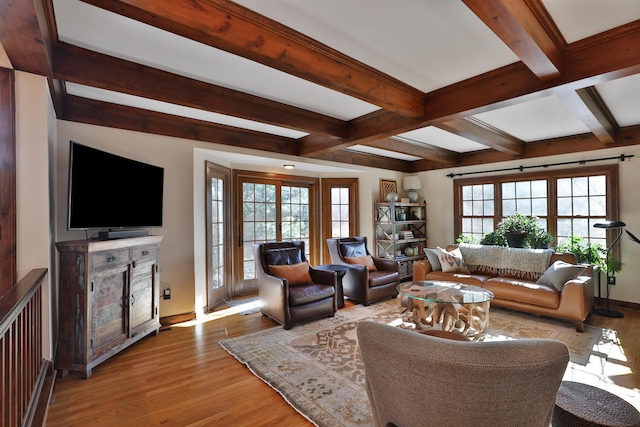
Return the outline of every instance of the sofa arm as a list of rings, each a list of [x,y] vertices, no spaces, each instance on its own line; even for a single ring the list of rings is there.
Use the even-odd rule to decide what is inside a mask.
[[[382,258],[374,257],[373,260],[375,265],[378,270],[385,271],[394,271],[399,272],[399,265],[398,261],[391,259]]]
[[[563,315],[567,319],[577,321],[583,321],[590,313],[594,303],[593,281],[591,276],[581,276],[566,282],[562,289],[560,296],[560,301],[558,309],[558,313]]]
[[[428,273],[432,271],[431,264],[426,258],[425,260],[415,261],[413,263],[413,281],[421,281],[425,280]]]

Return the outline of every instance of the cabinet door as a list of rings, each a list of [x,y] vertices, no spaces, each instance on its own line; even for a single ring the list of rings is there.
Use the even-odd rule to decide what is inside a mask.
[[[125,341],[128,333],[126,325],[128,312],[127,293],[127,280],[129,273],[129,265],[120,265],[120,266],[95,272],[91,282],[91,332],[90,353],[93,358],[97,357]]]
[[[157,307],[158,303],[157,262],[157,247],[134,248],[132,255],[133,263],[132,261],[130,292],[130,336],[134,336],[139,333],[158,325],[158,312]]]

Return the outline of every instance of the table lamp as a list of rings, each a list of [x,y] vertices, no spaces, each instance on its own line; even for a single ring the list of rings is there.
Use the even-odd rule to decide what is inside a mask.
[[[421,181],[419,176],[411,175],[404,177],[403,182],[403,189],[408,192],[408,197],[411,203],[416,203],[418,200],[418,194],[417,190],[421,190]]]
[[[618,318],[624,317],[624,314],[618,311],[612,310],[609,309],[610,286],[615,285],[615,271],[609,267],[610,263],[610,253],[612,249],[618,241],[621,236],[623,231],[622,229],[626,224],[620,221],[606,221],[601,223],[597,223],[593,225],[595,228],[614,229],[619,229],[619,232],[613,241],[611,245],[607,248],[606,253],[607,272],[606,273],[607,280],[606,309],[600,308],[594,309],[594,313],[607,317]]]

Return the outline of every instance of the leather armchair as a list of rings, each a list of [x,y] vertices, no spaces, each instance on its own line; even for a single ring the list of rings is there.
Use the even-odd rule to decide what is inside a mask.
[[[337,274],[333,271],[325,271],[317,270],[310,266],[304,266],[306,279],[294,278],[291,273],[282,274],[289,277],[280,277],[271,272],[269,266],[275,266],[271,270],[291,270],[287,266],[294,268],[300,274],[301,263],[307,263],[303,241],[294,241],[292,242],[273,242],[253,245],[257,281],[262,313],[283,325],[286,330],[298,323],[327,316],[333,316],[337,310]]]
[[[327,243],[331,258],[332,264],[344,265],[349,268],[342,281],[345,296],[367,305],[374,301],[397,296],[397,286],[399,282],[399,263],[392,259],[372,257],[377,271],[372,271],[364,265],[349,263],[344,257],[354,257],[371,256],[367,248],[367,237],[350,237],[349,238],[327,239]]]
[[[545,339],[529,339],[488,342],[464,342],[430,336],[372,321],[360,321],[357,327],[357,336],[365,371],[365,387],[371,404],[375,425],[419,426],[450,427],[456,426],[527,427],[549,427],[557,393],[569,360],[569,349],[560,341]]]

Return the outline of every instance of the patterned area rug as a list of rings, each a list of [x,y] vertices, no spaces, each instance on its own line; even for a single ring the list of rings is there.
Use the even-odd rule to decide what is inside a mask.
[[[317,426],[326,427],[351,426],[373,426],[373,421],[364,385],[364,370],[356,338],[356,326],[359,321],[365,319],[388,323],[399,327],[412,328],[411,324],[403,322],[401,308],[397,299],[366,306],[359,305],[341,310],[333,317],[296,326],[288,331],[278,327],[249,335],[220,341],[221,346],[245,365],[256,375],[280,393],[290,405]],[[525,338],[552,338],[565,342],[570,349],[572,363],[586,364],[593,348],[606,356],[611,346],[611,340],[615,338],[615,332],[585,325],[584,333],[577,333],[570,323],[558,321],[496,308],[492,308],[489,328],[474,340],[499,340]]]

